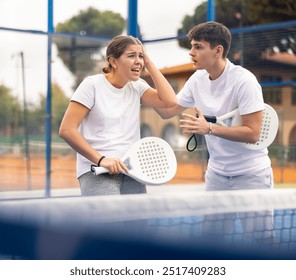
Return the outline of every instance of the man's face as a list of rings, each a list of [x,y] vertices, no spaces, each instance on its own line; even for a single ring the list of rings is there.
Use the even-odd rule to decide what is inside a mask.
[[[191,42],[191,48],[189,52],[189,54],[192,58],[193,66],[194,70],[199,70],[203,69],[207,70],[213,66],[216,60],[216,55],[217,51],[215,46],[215,48],[211,48],[210,43],[203,40],[197,41],[193,39]]]

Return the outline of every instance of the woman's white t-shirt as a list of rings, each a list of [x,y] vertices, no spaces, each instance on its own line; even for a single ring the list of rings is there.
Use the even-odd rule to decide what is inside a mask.
[[[98,74],[84,79],[72,96],[71,100],[79,103],[91,110],[83,120],[79,128],[79,131],[92,147],[98,151],[103,155],[107,157],[116,157],[120,158],[128,149],[135,142],[140,139],[140,99],[144,92],[149,88],[148,84],[141,80],[129,82],[122,88],[116,88],[109,82],[103,74]],[[77,156],[77,177],[89,171],[92,163],[87,159],[78,153]]]
[[[221,116],[229,112],[238,107],[241,115],[252,113],[264,109],[264,104],[261,87],[256,78],[250,71],[227,60],[226,66],[221,76],[217,79],[213,81],[209,79],[209,74],[204,70],[198,70],[191,76],[177,96],[179,105],[186,107],[198,107],[204,115],[210,115]],[[264,149],[255,151],[244,148],[236,142],[227,140],[213,135],[205,135],[207,146],[210,156],[208,168],[217,173],[226,176],[236,176],[251,173],[265,168],[270,166],[270,160],[268,156],[268,150]]]

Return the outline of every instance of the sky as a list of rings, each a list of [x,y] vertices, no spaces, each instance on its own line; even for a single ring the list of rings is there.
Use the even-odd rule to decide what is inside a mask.
[[[15,33],[0,30],[0,83],[10,88],[15,95],[21,100],[25,93],[27,101],[33,103],[39,102],[39,94],[46,95],[47,79],[47,37],[22,33]],[[176,36],[178,28],[182,27],[182,21],[185,15],[193,15],[195,8],[204,0],[138,0],[138,22],[144,39],[152,39]],[[12,28],[47,31],[47,0],[0,0],[0,27],[8,27]],[[102,11],[110,10],[121,14],[123,18],[127,19],[128,5],[128,0],[54,0],[54,25],[68,19],[89,7],[92,7]],[[189,51],[178,47],[176,40],[160,43],[154,43],[144,44],[147,52],[158,68],[173,66],[190,62]],[[71,74],[58,57],[56,48],[53,45],[52,74],[52,81],[58,83],[69,98],[73,92],[72,86],[73,82],[73,78]],[[25,87],[23,87],[22,72],[20,56],[20,52],[24,52],[24,63]]]

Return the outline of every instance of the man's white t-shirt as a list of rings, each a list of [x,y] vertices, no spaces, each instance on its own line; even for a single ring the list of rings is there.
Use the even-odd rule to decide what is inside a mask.
[[[129,82],[122,88],[116,88],[109,82],[103,74],[98,74],[84,79],[72,96],[71,100],[80,103],[87,107],[90,111],[84,119],[79,127],[79,131],[92,147],[97,150],[103,155],[107,157],[116,157],[120,158],[128,149],[133,144],[140,139],[140,99],[143,94],[150,86],[141,80]],[[78,153],[77,156],[77,177],[89,171],[92,163],[87,159]]]
[[[264,109],[264,104],[261,87],[256,78],[250,71],[227,60],[226,66],[221,76],[217,79],[213,81],[209,79],[209,74],[204,70],[198,70],[191,76],[177,96],[178,104],[184,107],[198,107],[204,115],[210,115],[221,116],[229,112],[238,107],[241,115],[252,113]],[[212,135],[205,135],[207,146],[210,156],[208,168],[215,172],[224,176],[235,176],[252,173],[270,166],[270,160],[268,156],[268,150],[264,149],[255,151],[241,147],[237,142],[231,141]]]

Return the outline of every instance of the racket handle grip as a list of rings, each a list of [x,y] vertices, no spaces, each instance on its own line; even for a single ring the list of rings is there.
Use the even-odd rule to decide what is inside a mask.
[[[205,118],[207,122],[216,123],[217,121],[217,120],[216,116],[204,115],[204,119]],[[196,118],[199,118],[198,114],[196,114]]]
[[[204,118],[208,121],[206,122],[216,123],[217,122],[217,118],[214,116],[204,115]]]
[[[108,173],[109,171],[109,170],[103,167],[100,167],[93,165],[91,167],[91,172],[95,175],[99,175],[104,173]]]

